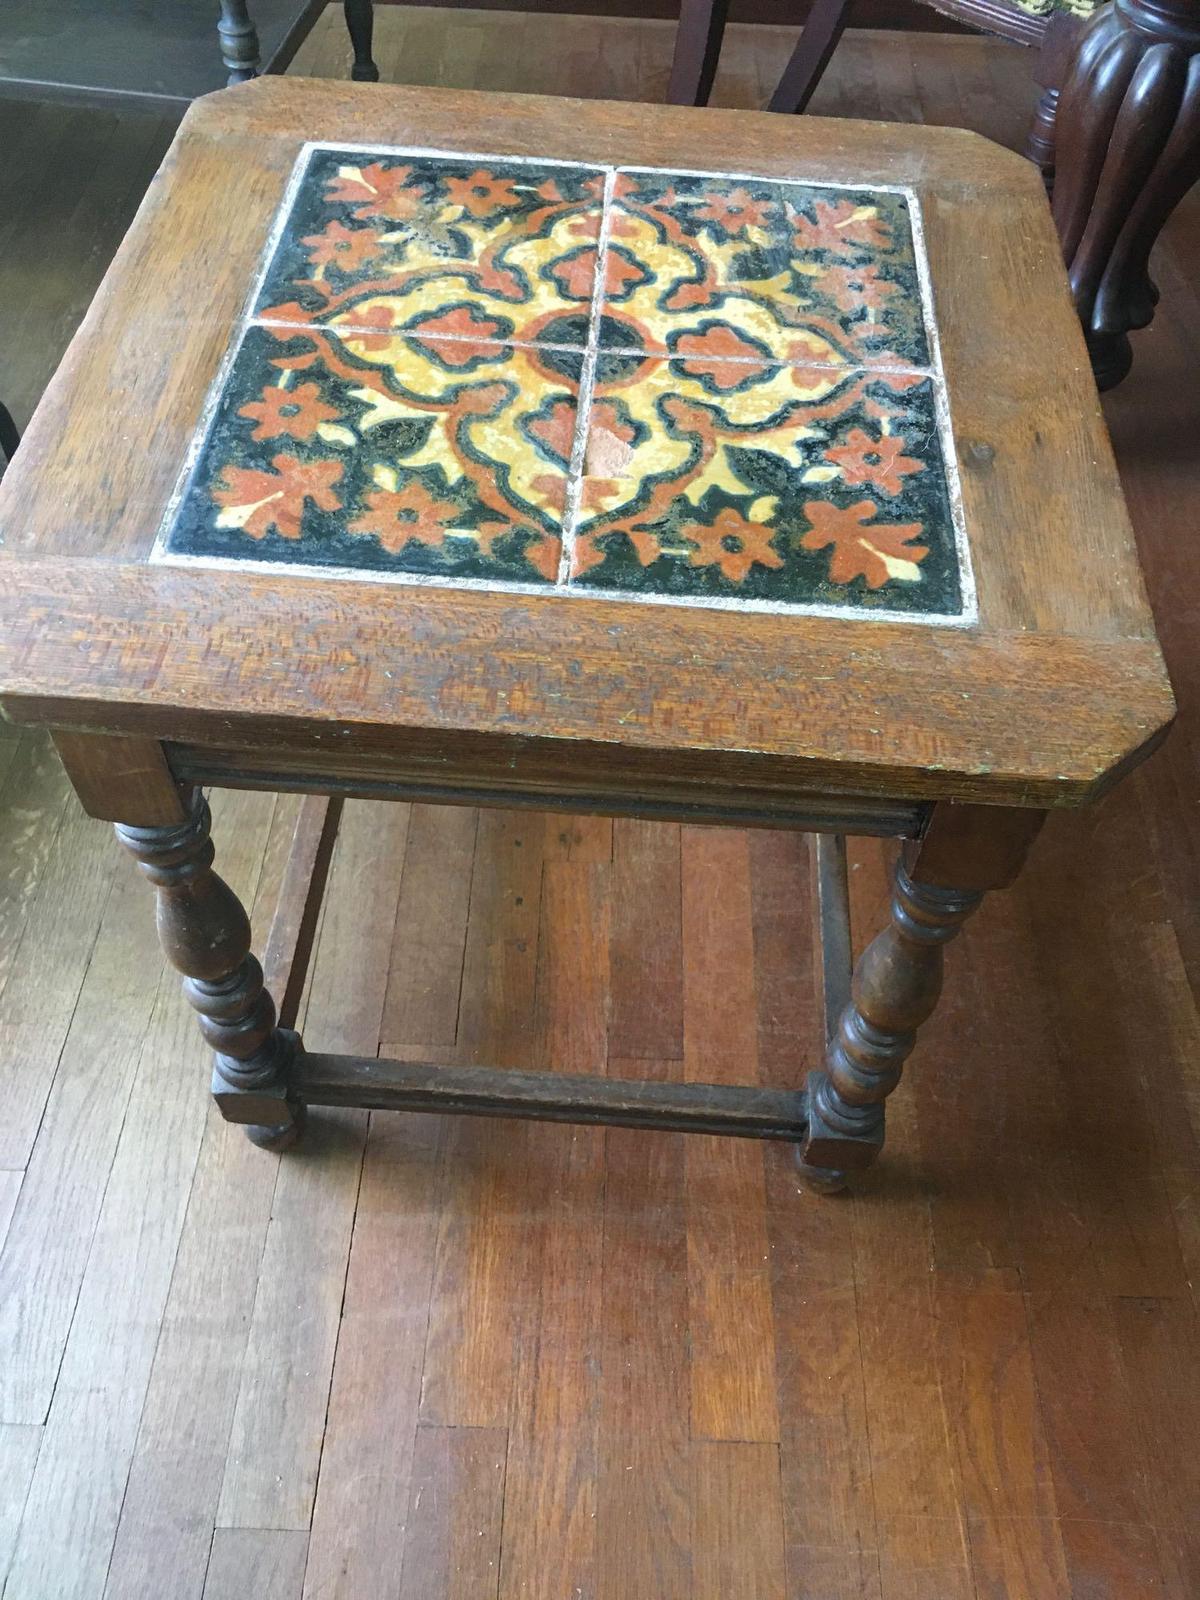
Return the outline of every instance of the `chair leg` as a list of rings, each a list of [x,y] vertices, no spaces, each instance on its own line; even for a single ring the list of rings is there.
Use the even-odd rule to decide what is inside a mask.
[[[847,24],[850,0],[815,0],[809,16],[767,109],[775,112],[798,113],[804,111],[826,68]]]
[[[683,105],[705,105],[709,99],[718,64],[726,22],[729,0],[682,0],[667,95],[668,103]]]
[[[354,54],[351,78],[355,81],[375,82],[379,80],[379,71],[372,57],[373,29],[373,0],[344,0],[344,15]]]
[[[1055,124],[1061,88],[1083,25],[1081,20],[1067,13],[1058,13],[1050,18],[1043,36],[1035,71],[1035,81],[1043,88],[1026,141],[1025,155],[1040,169],[1048,192],[1053,191],[1055,160]]]
[[[11,461],[19,443],[19,433],[11,414],[6,407],[0,404],[0,452],[7,461]]]
[[[1158,294],[1149,274],[1150,251],[1174,208],[1200,176],[1200,13],[1194,0],[1122,0],[1121,6],[1104,6],[1082,29],[1064,82],[1056,117],[1056,166],[1053,208],[1075,302],[1082,321],[1099,387],[1110,388],[1126,375],[1133,359],[1128,332],[1150,324]]]
[[[231,86],[251,79],[258,75],[261,63],[258,35],[247,8],[247,0],[220,0],[218,31],[223,61],[228,71],[227,84]]]

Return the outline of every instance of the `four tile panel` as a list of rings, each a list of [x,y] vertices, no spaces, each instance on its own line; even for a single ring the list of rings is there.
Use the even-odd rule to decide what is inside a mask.
[[[688,603],[816,608],[958,620],[966,588],[942,441],[944,408],[925,321],[912,222],[905,195],[710,175],[316,147],[300,163],[250,314],[206,423],[193,468],[160,553],[211,560],[253,560],[438,582],[547,587]]]

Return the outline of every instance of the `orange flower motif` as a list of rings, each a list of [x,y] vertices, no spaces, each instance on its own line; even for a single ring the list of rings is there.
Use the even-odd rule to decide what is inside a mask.
[[[447,195],[451,202],[460,205],[474,217],[481,218],[499,208],[511,209],[521,205],[521,198],[516,194],[513,179],[499,179],[486,170],[479,169],[465,179],[449,177],[445,180]]]
[[[824,453],[826,459],[838,467],[846,483],[854,485],[868,483],[894,497],[903,491],[902,477],[924,471],[924,462],[903,455],[905,440],[899,436],[883,436],[877,442],[861,429],[854,429],[847,436],[845,444],[826,449]]]
[[[322,267],[334,265],[342,272],[352,272],[379,254],[383,247],[380,237],[371,229],[349,229],[336,220],[329,222],[321,233],[303,237],[302,242],[309,247],[309,259],[314,266]]]
[[[350,532],[375,535],[384,549],[397,555],[411,539],[433,548],[443,546],[448,532],[461,517],[460,509],[451,502],[435,499],[420,482],[413,480],[397,491],[374,489],[364,495],[368,510],[346,525]]]
[[[408,183],[413,171],[411,165],[388,167],[378,161],[361,168],[346,168],[329,182],[325,198],[334,203],[358,203],[353,214],[359,221],[376,217],[398,221],[410,220],[418,212],[424,202],[424,196],[419,188]]]
[[[552,455],[565,463],[570,460],[573,445],[576,421],[576,410],[572,403],[564,399],[555,401],[547,414],[529,423],[529,431]]]
[[[441,310],[430,317],[420,317],[408,326],[408,333],[420,334],[424,333],[441,334],[445,339],[493,339],[502,327],[493,317],[488,317],[474,306],[454,306],[452,310]]]
[[[890,245],[890,230],[873,209],[842,199],[832,204],[818,199],[814,203],[815,221],[803,215],[796,216],[794,242],[799,250],[824,250],[840,255],[852,254],[857,249],[865,247],[886,248]]]
[[[270,385],[263,388],[261,400],[247,403],[239,409],[238,415],[258,422],[250,437],[259,440],[286,436],[299,440],[310,439],[322,423],[336,421],[341,417],[340,411],[322,401],[318,384],[311,382],[299,384],[293,390]]]
[[[597,250],[590,248],[559,260],[547,270],[557,280],[564,295],[570,299],[589,300],[593,292],[597,261]],[[644,269],[616,250],[610,250],[606,256],[605,287],[610,297],[619,299],[625,294],[630,284],[645,281],[647,275]]]
[[[593,247],[555,261],[548,269],[550,275],[557,281],[564,296],[570,299],[589,300],[593,291],[597,258],[597,252]]]
[[[342,478],[342,463],[330,460],[306,463],[291,455],[279,454],[272,459],[273,472],[227,466],[211,494],[216,503],[224,508],[217,518],[217,527],[238,529],[259,540],[275,528],[283,538],[300,539],[304,501],[311,500],[319,509],[330,511],[341,509],[342,502],[332,487]]]
[[[897,285],[881,277],[872,265],[857,267],[832,266],[825,269],[814,285],[829,297],[840,310],[850,313],[866,308],[878,309],[897,292]]]
[[[612,480],[626,472],[633,455],[633,442],[636,437],[636,428],[624,418],[610,401],[600,400],[593,403],[585,455],[585,494],[587,480],[600,479],[605,480],[604,495],[616,492]]]
[[[542,535],[525,545],[523,553],[525,560],[550,583],[557,579],[561,559],[562,549],[561,540],[556,536]]]
[[[776,570],[784,565],[783,559],[770,543],[771,529],[760,524],[751,523],[732,507],[725,507],[718,514],[712,526],[689,524],[681,529],[683,536],[697,547],[689,555],[689,563],[694,567],[718,566],[723,575],[732,582],[741,583],[754,563]]]
[[[682,371],[690,376],[709,379],[720,389],[734,389],[757,370],[746,363],[764,361],[764,351],[727,325],[718,323],[709,326],[700,334],[684,334],[675,343],[672,354],[687,359],[681,362]]]
[[[830,559],[829,580],[846,585],[861,575],[869,588],[879,589],[890,580],[915,581],[919,578],[918,564],[928,555],[928,547],[908,543],[923,532],[923,524],[888,525],[880,524],[864,526],[878,511],[874,501],[864,500],[844,510],[826,502],[807,502],[802,509],[811,526],[799,543],[808,550],[817,551],[833,544],[834,552]]]
[[[755,200],[744,187],[738,186],[725,195],[713,194],[704,206],[694,211],[696,219],[715,222],[728,233],[733,234],[748,226],[764,226],[774,208],[774,202]],[[665,196],[662,204],[667,207],[668,201]]]
[[[353,316],[356,323],[363,328],[377,329],[377,332],[347,334],[344,341],[348,347],[367,353],[385,350],[391,346],[395,337],[393,309],[384,304],[374,304],[364,311],[354,310]]]

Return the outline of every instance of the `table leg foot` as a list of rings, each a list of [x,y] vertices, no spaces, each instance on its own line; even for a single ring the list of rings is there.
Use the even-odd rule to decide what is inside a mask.
[[[306,1123],[306,1109],[302,1102],[288,1105],[288,1119],[274,1125],[248,1124],[244,1129],[247,1137],[255,1146],[268,1151],[282,1153],[294,1147],[302,1137]]]
[[[840,1170],[811,1165],[798,1151],[796,1165],[798,1174],[806,1189],[814,1193],[825,1195],[843,1192],[849,1188],[849,1174]]]

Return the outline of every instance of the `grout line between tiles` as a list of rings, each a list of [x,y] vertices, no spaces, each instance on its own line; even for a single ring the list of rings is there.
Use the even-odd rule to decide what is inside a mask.
[[[270,329],[294,329],[297,338],[316,331],[331,334],[344,340],[361,336],[384,337],[422,343],[466,343],[497,349],[543,350],[585,356],[592,341],[592,334],[584,344],[574,345],[551,341],[524,340],[480,335],[424,332],[417,328],[398,328],[382,331],[378,325],[343,323],[298,323],[261,317],[250,318],[248,326]],[[716,358],[624,345],[600,345],[596,339],[596,354],[638,358],[665,362],[702,364],[707,360],[718,360],[721,365],[742,365],[752,368],[791,368],[830,371],[848,375],[866,372],[932,378],[938,376],[933,368],[916,364],[872,365],[869,360],[838,363],[815,359],[792,360],[781,356],[757,358],[723,354]],[[384,298],[388,291],[381,291],[377,298]]]
[[[435,344],[444,343],[462,343],[497,349],[545,350],[583,355],[587,347],[586,343],[575,345],[551,341],[522,340],[483,335],[425,332],[418,328],[402,328],[382,329],[377,325],[321,322],[299,323],[262,317],[252,318],[250,325],[272,329],[293,329],[295,336],[305,336],[315,331],[330,334],[344,339],[367,335],[377,337]],[[382,291],[375,298],[386,298],[389,291]]]
[[[905,362],[871,365],[869,358],[855,362],[823,362],[817,358],[793,361],[783,355],[721,355],[717,357],[679,354],[670,350],[650,350],[636,344],[601,344],[590,332],[585,344],[561,344],[555,339],[499,339],[487,334],[457,333],[422,333],[421,328],[381,328],[353,322],[283,322],[274,317],[250,317],[249,328],[294,328],[293,338],[302,338],[311,333],[329,333],[343,341],[365,334],[374,338],[404,339],[425,344],[479,344],[495,350],[556,350],[566,355],[585,355],[593,341],[599,355],[634,355],[650,362],[687,362],[703,364],[708,360],[717,360],[723,366],[795,366],[825,373],[895,373],[904,378],[936,378],[934,367]],[[376,299],[386,299],[387,290],[380,290]]]
[[[579,383],[575,437],[569,467],[562,526],[560,563],[555,586],[560,589],[569,585],[575,549],[576,534],[580,513],[586,446],[590,423],[605,293],[607,259],[616,171],[609,171],[605,177],[599,233],[597,239],[595,276],[589,318],[588,337]]]

